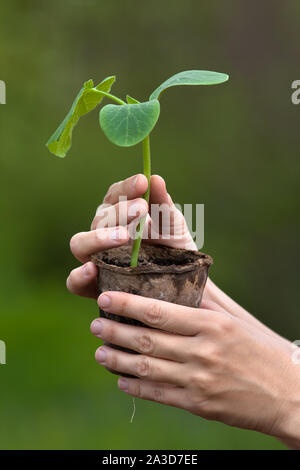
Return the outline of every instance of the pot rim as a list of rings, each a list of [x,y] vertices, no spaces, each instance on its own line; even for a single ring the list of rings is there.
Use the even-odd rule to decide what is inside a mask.
[[[199,269],[201,267],[210,267],[213,263],[212,257],[202,252],[175,248],[165,246],[164,248],[170,251],[185,252],[197,257],[193,262],[179,265],[161,265],[155,264],[148,266],[141,266],[133,267],[127,266],[123,267],[107,263],[101,259],[101,255],[110,250],[105,250],[92,255],[91,260],[97,267],[123,275],[134,275],[150,273],[163,274],[179,274]]]

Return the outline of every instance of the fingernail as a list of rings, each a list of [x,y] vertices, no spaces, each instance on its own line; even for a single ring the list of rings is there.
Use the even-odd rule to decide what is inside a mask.
[[[128,391],[129,384],[127,380],[124,378],[120,378],[118,381],[118,385],[120,389],[124,391]]]
[[[97,351],[97,360],[99,363],[104,364],[106,360],[107,354],[105,350],[101,348]]]
[[[140,175],[136,175],[133,180],[133,186],[135,187],[137,183],[138,177]]]
[[[111,304],[111,298],[108,296],[104,294],[100,296],[98,302],[99,302],[99,306],[104,309],[109,308]]]
[[[91,276],[90,275],[90,272],[89,263],[87,263],[82,266],[83,275],[87,277]]]
[[[102,324],[101,320],[95,320],[92,324],[92,330],[94,335],[100,335],[102,330]]]

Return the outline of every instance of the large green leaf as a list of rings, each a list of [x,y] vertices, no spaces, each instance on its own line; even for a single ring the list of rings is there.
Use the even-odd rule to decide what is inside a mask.
[[[68,114],[48,141],[46,145],[53,154],[60,157],[64,157],[70,148],[72,139],[72,132],[80,117],[86,114],[96,107],[100,103],[104,96],[101,92],[105,92],[106,93],[110,91],[111,87],[115,80],[114,76],[107,78],[95,87],[92,80],[86,81],[74,101]]]
[[[158,119],[160,111],[160,105],[158,100],[154,100],[137,104],[116,105],[110,104],[103,107],[100,112],[100,124],[102,129],[109,140],[115,144],[121,146],[132,146],[142,141],[153,129]]]
[[[229,79],[229,75],[225,74],[211,71],[193,70],[178,73],[171,77],[160,85],[150,96],[149,100],[159,99],[160,95],[168,88],[179,85],[210,85],[223,83]]]

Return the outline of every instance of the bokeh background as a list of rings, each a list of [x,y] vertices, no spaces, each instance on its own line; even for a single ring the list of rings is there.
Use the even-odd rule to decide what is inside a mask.
[[[300,108],[291,103],[291,82],[299,78],[300,3],[296,1],[218,0],[203,1],[79,0],[11,0],[0,3],[0,78],[7,83],[7,105],[0,105],[1,213],[1,295],[0,338],[7,342],[7,364],[0,367],[0,448],[5,449],[165,449],[278,449],[284,447],[272,438],[206,421],[182,411],[138,400],[135,421],[131,424],[132,399],[118,391],[115,377],[98,366],[93,357],[99,342],[89,333],[89,324],[98,312],[94,301],[74,297],[65,290],[67,273],[78,264],[69,251],[69,238],[76,232],[88,229],[95,210],[110,184],[142,170],[141,148],[121,149],[110,144],[99,129],[97,110],[85,117],[75,131],[72,150],[65,161],[51,156],[43,145],[62,119],[83,82],[92,77],[96,84],[108,75],[117,74],[114,92],[120,96],[131,95],[142,100],[168,76],[185,69],[208,69],[230,73],[230,83],[216,87],[188,87],[169,90],[163,97],[160,121],[152,136],[153,171],[166,178],[169,192],[178,203],[205,203],[205,251],[215,257],[211,277],[229,294],[275,330],[293,340],[300,338],[299,311],[299,130]]]

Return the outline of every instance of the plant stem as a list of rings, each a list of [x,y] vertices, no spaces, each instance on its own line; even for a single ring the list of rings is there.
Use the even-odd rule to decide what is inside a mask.
[[[104,96],[106,96],[106,97],[111,99],[119,104],[124,105],[128,104],[127,103],[113,95],[109,93],[99,90],[94,89],[96,90],[96,91]]]
[[[149,203],[150,193],[151,164],[150,145],[150,139],[149,135],[142,141],[143,151],[144,171],[144,175],[146,176],[148,183],[148,187],[146,192],[143,196],[147,203]],[[136,235],[138,234],[134,241],[131,256],[131,267],[136,267],[138,263],[138,258],[142,239],[143,231],[146,219],[146,217],[143,217],[137,227]]]

